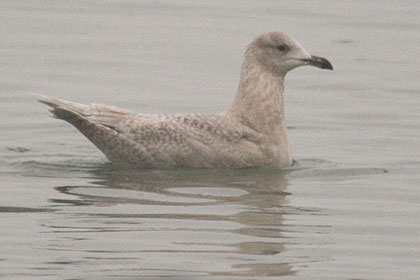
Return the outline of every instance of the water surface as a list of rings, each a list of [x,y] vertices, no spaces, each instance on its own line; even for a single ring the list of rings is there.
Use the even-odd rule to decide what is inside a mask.
[[[190,1],[92,1],[5,1],[1,2],[0,130],[0,278],[9,279],[345,279],[417,279],[420,274],[420,171],[420,114],[419,45],[420,5],[415,1],[296,1],[285,3],[274,1],[212,1],[205,3]],[[293,35],[313,54],[327,57],[335,67],[334,73],[307,67],[288,74],[286,88],[286,112],[296,165],[283,171],[262,169],[220,170],[135,171],[115,169],[102,154],[70,125],[49,117],[46,107],[34,101],[28,91],[79,101],[112,104],[143,113],[218,112],[229,106],[237,86],[242,55],[246,46],[258,33],[280,30]]]

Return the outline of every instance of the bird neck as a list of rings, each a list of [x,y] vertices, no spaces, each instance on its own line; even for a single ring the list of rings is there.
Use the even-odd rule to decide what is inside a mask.
[[[284,82],[284,75],[276,75],[263,68],[258,62],[253,61],[252,57],[247,57],[242,67],[241,76],[239,86],[233,103],[227,112],[227,114],[236,118],[245,125],[261,133],[269,135],[286,135],[286,131],[284,112],[284,100],[283,96]]]

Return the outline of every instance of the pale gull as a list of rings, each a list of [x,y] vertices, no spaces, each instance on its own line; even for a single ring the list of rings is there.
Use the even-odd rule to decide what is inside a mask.
[[[85,105],[46,96],[38,96],[39,101],[51,106],[53,115],[72,124],[102,151],[110,161],[116,164],[138,168],[209,168],[265,166],[279,168],[290,166],[293,163],[286,130],[283,93],[285,76],[288,71],[300,66],[309,65],[324,69],[334,69],[329,61],[320,57],[312,56],[292,37],[280,32],[271,32],[259,36],[249,45],[245,53],[238,89],[233,103],[229,109],[223,113],[211,115],[203,114],[178,114],[172,115],[150,114],[138,114],[117,107],[95,104]]]

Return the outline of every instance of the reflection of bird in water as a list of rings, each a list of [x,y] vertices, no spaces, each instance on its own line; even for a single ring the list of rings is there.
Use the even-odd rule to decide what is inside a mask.
[[[167,257],[168,252],[160,247],[178,245],[171,254],[182,260],[186,254],[192,254],[214,256],[218,254],[224,265],[230,265],[232,269],[204,272],[221,276],[237,275],[258,276],[273,276],[293,273],[289,264],[285,263],[280,254],[284,251],[283,226],[283,214],[286,210],[287,182],[286,173],[273,170],[246,168],[248,169],[155,171],[99,170],[93,172],[99,187],[64,187],[58,189],[67,194],[76,195],[81,205],[90,204],[98,213],[89,212],[88,219],[92,222],[97,217],[103,224],[120,225],[123,236],[125,222],[130,230],[137,228],[136,235],[143,249],[136,249],[140,257],[153,252],[158,259]],[[151,232],[161,241],[159,246],[148,243],[146,235]],[[203,267],[191,266],[197,271],[204,271],[205,263]],[[95,225],[96,230],[102,225]],[[164,262],[161,267],[166,268]],[[79,211],[76,217],[81,216]],[[87,224],[79,222],[75,224]],[[266,262],[269,257],[270,263]]]
[[[67,121],[76,127],[106,155],[108,159],[117,164],[133,166],[137,168],[212,167],[241,167],[260,166],[285,167],[293,164],[287,137],[284,113],[283,86],[286,73],[299,66],[309,65],[332,70],[332,66],[326,59],[310,55],[294,38],[278,31],[259,36],[249,45],[245,55],[238,89],[232,105],[226,112],[215,115],[194,114],[160,115],[135,114],[126,110],[111,106],[99,105],[86,105],[44,96],[39,96],[40,101],[52,107],[52,111],[56,117]]]

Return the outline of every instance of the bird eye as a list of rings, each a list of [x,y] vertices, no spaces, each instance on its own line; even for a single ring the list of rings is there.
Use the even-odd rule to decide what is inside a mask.
[[[287,50],[287,46],[285,45],[280,45],[276,47],[277,50],[282,51],[282,52]]]

